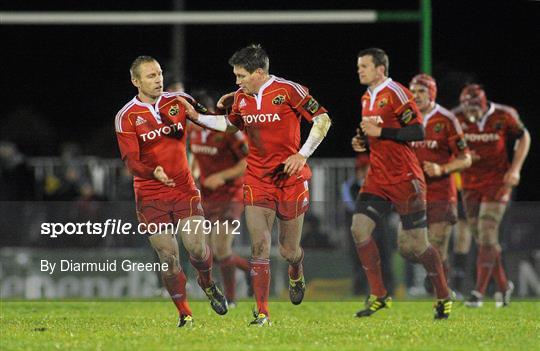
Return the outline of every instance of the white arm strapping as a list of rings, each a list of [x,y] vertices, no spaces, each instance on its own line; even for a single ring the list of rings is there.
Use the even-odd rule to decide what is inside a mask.
[[[313,119],[313,125],[311,129],[308,137],[306,141],[300,150],[299,153],[306,158],[310,157],[320,144],[325,137],[332,123],[330,117],[325,113],[317,116]]]
[[[197,123],[205,127],[218,131],[225,132],[227,128],[227,126],[231,124],[226,115],[206,115],[200,114],[196,122]]]

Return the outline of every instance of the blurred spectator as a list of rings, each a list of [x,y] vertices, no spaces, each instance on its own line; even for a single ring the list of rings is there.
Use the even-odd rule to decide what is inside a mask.
[[[179,81],[172,81],[168,84],[167,85],[165,91],[170,92],[183,92],[185,91],[185,87],[183,82]]]
[[[318,217],[312,214],[306,214],[304,219],[302,239],[301,242],[301,246],[305,248],[326,249],[331,249],[335,247],[330,241],[328,234],[321,231],[320,225],[320,221]]]
[[[9,140],[15,143],[27,155],[38,155],[49,154],[56,144],[58,140],[54,124],[47,120],[44,115],[35,110],[31,105],[24,105],[13,110],[2,116],[2,128],[0,128],[0,140]],[[26,104],[28,104],[28,99],[20,99]]]
[[[44,199],[51,201],[69,201],[77,199],[80,194],[80,187],[81,179],[78,169],[72,166],[67,166],[64,174],[59,177],[51,174],[46,176],[44,185],[45,194]]]
[[[0,141],[0,200],[5,201],[17,201],[32,200],[34,196],[34,175],[32,171],[28,166],[24,155],[20,152],[15,144],[7,141]]]
[[[128,168],[124,165],[120,171],[119,177],[116,184],[117,184],[116,195],[116,199],[120,201],[133,201],[134,199],[133,181],[133,177]]]

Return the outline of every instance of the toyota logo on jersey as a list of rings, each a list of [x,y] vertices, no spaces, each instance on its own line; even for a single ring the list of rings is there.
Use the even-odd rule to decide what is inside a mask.
[[[164,135],[169,135],[183,130],[183,128],[181,122],[177,122],[179,123],[168,125],[170,126],[164,126],[158,129],[155,129],[147,133],[141,134],[141,138],[145,141],[149,140],[153,140],[157,137],[161,137],[162,133]]]
[[[375,122],[377,124],[383,124],[383,120],[381,116],[380,115],[376,115],[374,116],[365,116],[364,115],[363,120],[371,122]]]
[[[277,121],[281,121],[281,119],[277,113],[272,114],[270,113],[268,114],[262,114],[248,115],[242,116],[243,119],[245,124],[264,123],[269,123]]]

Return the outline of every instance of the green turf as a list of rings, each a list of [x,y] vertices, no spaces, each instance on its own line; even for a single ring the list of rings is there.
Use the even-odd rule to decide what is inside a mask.
[[[489,302],[481,309],[468,309],[459,304],[455,305],[451,319],[447,321],[432,321],[432,302],[395,302],[392,309],[382,311],[367,319],[356,319],[352,317],[361,304],[357,302],[305,302],[298,307],[286,302],[271,302],[273,326],[269,328],[247,327],[251,318],[251,301],[240,302],[239,306],[222,317],[213,313],[206,302],[191,302],[196,325],[191,329],[176,329],[175,309],[169,301],[114,301],[2,301],[1,306],[1,327],[0,350],[184,350],[188,351],[201,350],[354,350],[379,349],[412,350],[538,350],[540,345],[539,302],[513,302],[510,307],[498,310]]]

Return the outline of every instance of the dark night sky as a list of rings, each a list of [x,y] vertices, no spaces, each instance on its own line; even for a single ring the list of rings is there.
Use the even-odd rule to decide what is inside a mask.
[[[128,67],[135,56],[146,54],[156,56],[166,71],[170,56],[171,29],[167,26],[2,26],[2,77],[3,125],[0,138],[15,140],[27,154],[56,155],[62,142],[73,141],[80,143],[85,153],[111,157],[118,156],[113,127],[114,115],[136,92],[129,81]],[[349,142],[359,118],[359,99],[364,89],[356,82],[356,54],[360,49],[373,46],[383,47],[390,55],[391,76],[405,85],[418,70],[419,29],[417,23],[365,25],[193,26],[186,27],[186,80],[188,91],[198,87],[210,88],[220,93],[234,89],[234,79],[226,60],[235,50],[252,42],[261,42],[271,56],[271,73],[308,85],[313,95],[330,111],[334,124],[329,137],[333,141],[323,143],[316,154],[320,157],[353,157]],[[488,3],[467,1],[433,1],[433,35],[434,75],[439,82],[440,98],[449,108],[455,103],[462,83],[468,79],[484,84],[490,99],[516,107],[533,138],[533,146],[522,174],[523,182],[518,194],[521,200],[534,200],[540,198],[540,188],[535,184],[532,169],[540,160],[535,149],[540,124],[535,107],[536,95],[539,32],[535,19],[539,18],[540,2],[513,1]],[[115,1],[105,7],[91,1],[79,2],[75,9],[70,1],[27,1],[2,4],[2,11],[75,10],[169,10],[173,7],[169,1]],[[268,10],[303,9],[415,9],[417,1],[393,1],[381,6],[380,1],[343,1],[284,1],[271,1],[256,8]],[[256,7],[245,8],[245,1],[200,1],[187,1],[186,10],[254,10]]]

